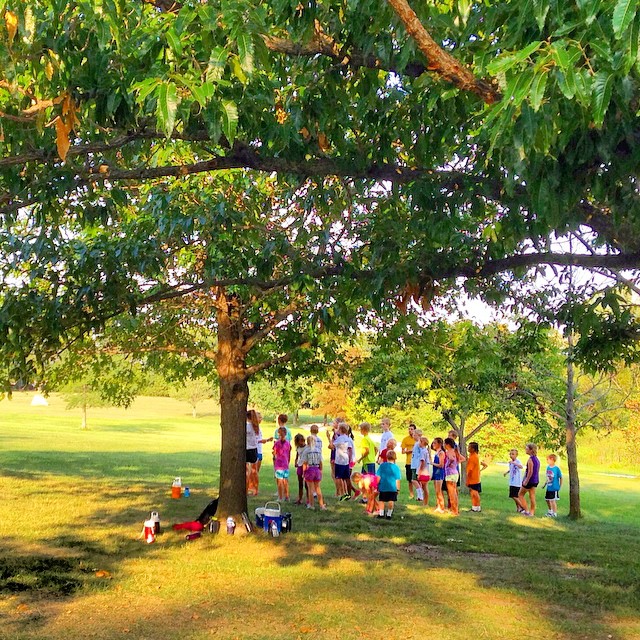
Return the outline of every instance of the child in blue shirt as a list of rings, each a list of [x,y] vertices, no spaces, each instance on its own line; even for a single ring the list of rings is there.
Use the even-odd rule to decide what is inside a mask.
[[[376,474],[380,479],[378,490],[379,490],[378,505],[378,518],[385,518],[385,504],[386,506],[386,519],[391,519],[394,507],[394,504],[397,500],[400,484],[401,475],[400,470],[395,463],[396,457],[395,451],[391,450],[387,454],[387,460],[380,465]]]
[[[544,485],[546,489],[545,499],[548,506],[547,517],[557,518],[557,502],[559,499],[559,492],[562,485],[563,476],[561,470],[556,466],[557,458],[556,454],[550,454],[547,458],[548,465],[546,471],[546,481]]]

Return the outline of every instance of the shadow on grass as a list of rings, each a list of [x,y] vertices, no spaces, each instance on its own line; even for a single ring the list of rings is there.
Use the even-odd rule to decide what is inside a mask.
[[[166,615],[195,634],[210,626],[222,627],[234,637],[295,637],[289,621],[286,629],[271,604],[279,603],[284,580],[291,603],[309,600],[309,584],[290,578],[292,568],[304,574],[309,563],[313,568],[313,593],[331,595],[326,624],[331,625],[333,607],[351,606],[351,593],[367,593],[370,597],[383,598],[386,592],[410,616],[417,599],[429,605],[429,613],[455,617],[457,629],[474,624],[482,612],[469,611],[469,603],[486,596],[491,613],[522,611],[522,620],[533,614],[540,628],[546,625],[556,639],[607,637],[613,633],[607,620],[637,611],[640,600],[636,579],[639,567],[638,528],[526,519],[489,512],[452,518],[433,516],[412,505],[398,507],[391,522],[366,516],[360,504],[332,504],[328,512],[311,512],[292,505],[294,532],[274,539],[260,533],[247,542],[247,556],[242,555],[243,540],[206,535],[196,545],[215,567],[218,552],[229,545],[247,570],[260,560],[274,566],[268,582],[233,591],[212,593],[208,599],[198,603],[207,614],[192,615],[184,605],[166,611]],[[27,553],[18,540],[7,541],[0,563],[3,573],[2,591],[33,599],[74,597],[84,589],[110,591],[117,588],[117,581],[97,578],[95,572],[102,569],[117,576],[121,563],[145,557],[151,571],[159,550],[134,539],[119,542],[117,554],[107,542],[95,542],[85,525],[57,532],[45,541],[52,554]],[[203,496],[191,501],[171,501],[162,487],[150,485],[130,493],[132,500],[154,498],[162,512],[180,517],[163,519],[165,529],[171,520],[195,518],[207,499]],[[136,509],[120,508],[105,513],[96,511],[89,519],[114,528],[135,519]],[[268,617],[270,636],[252,635],[238,624],[258,610]],[[16,631],[42,629],[58,614],[50,609],[36,618],[13,621]],[[629,559],[623,572],[602,543],[615,533],[619,552]],[[170,533],[159,539],[164,551],[184,545],[182,534]],[[357,625],[367,626],[366,615],[349,610]],[[392,630],[396,614],[392,611],[379,622]],[[383,607],[383,601],[360,603],[359,608]],[[232,586],[238,574],[235,567],[226,569]],[[359,571],[340,572],[346,560]],[[140,620],[140,638],[148,631]],[[370,638],[384,637],[379,628]],[[368,574],[373,562],[377,571]],[[261,502],[252,499],[252,509]],[[379,582],[381,572],[387,582]]]
[[[119,482],[124,481],[132,483],[156,480],[160,477],[166,478],[169,483],[174,476],[202,479],[204,473],[213,477],[217,475],[219,464],[219,451],[194,451],[171,453],[125,452],[109,452],[91,451],[83,452],[29,451],[28,471],[24,471],[25,451],[3,451],[3,476],[27,479],[36,479],[45,474],[58,475],[71,478],[76,477],[86,479],[105,478]]]
[[[34,554],[26,556],[18,551],[19,546],[6,538],[3,542],[3,551],[0,555],[0,593],[7,594],[36,594],[40,597],[53,597],[70,596],[80,589],[84,582],[77,559]]]
[[[233,540],[239,567],[262,561],[270,563],[269,584],[256,585],[254,595],[215,593],[203,620],[183,620],[194,634],[207,624],[228,626],[237,635],[250,638],[225,617],[232,609],[236,618],[250,619],[255,607],[278,602],[278,586],[295,568],[304,573],[307,563],[315,569],[311,591],[318,594],[373,593],[382,598],[386,587],[372,583],[366,567],[382,565],[393,596],[409,615],[416,598],[455,618],[458,625],[472,624],[464,589],[477,589],[499,603],[487,602],[489,607],[521,608],[524,620],[528,608],[557,633],[554,638],[619,636],[608,625],[612,616],[637,616],[640,600],[637,578],[640,573],[640,526],[626,526],[616,522],[572,522],[568,520],[527,519],[488,508],[481,514],[463,513],[460,518],[438,517],[414,504],[398,506],[391,521],[367,517],[361,504],[337,503],[330,499],[328,512],[311,511],[292,505],[294,533],[274,539],[261,534],[248,543],[246,557],[242,552],[242,541]],[[100,504],[78,523],[59,523],[35,551],[17,537],[5,541],[0,561],[0,593],[17,595],[26,602],[57,598],[67,601],[86,591],[113,591],[119,581],[96,576],[96,570],[121,577],[123,564],[143,557],[151,568],[164,552],[184,545],[184,534],[163,534],[158,545],[146,545],[135,537],[151,507],[159,510],[165,530],[174,522],[195,519],[210,498],[204,491],[188,500],[171,501],[168,482],[150,481],[173,466],[182,474],[188,469],[217,468],[217,457],[201,452],[171,454],[35,452],[35,472],[9,472],[29,481],[47,473],[86,478],[72,489],[80,503],[98,492]],[[212,570],[218,571],[215,552],[229,543],[224,533],[217,539],[205,534],[197,549],[210,553]],[[15,621],[16,630],[45,626],[57,613],[47,608],[39,617]],[[308,602],[308,585],[294,583],[285,585],[291,602]],[[118,532],[119,539],[96,540],[92,526]],[[250,501],[250,513],[264,502],[272,487],[271,479],[265,479],[262,498]],[[251,578],[235,568],[227,571],[230,584]],[[357,574],[341,574],[340,567],[346,560],[363,569]],[[272,618],[274,636],[293,637],[291,628],[280,629]],[[454,583],[441,585],[440,570],[450,571]],[[52,491],[69,490],[65,479],[56,478]],[[180,621],[186,613],[177,607],[168,613]],[[126,490],[110,494],[126,480]],[[135,531],[130,537],[122,538],[122,531]],[[433,580],[433,593],[423,590]],[[387,629],[393,629],[394,619],[390,616]],[[351,597],[343,604],[351,611]],[[330,611],[325,624],[332,624]]]
[[[639,528],[608,524],[575,523],[567,519],[552,521],[541,519],[531,520],[515,516],[504,518],[503,514],[463,514],[460,518],[440,517],[418,510],[414,506],[397,508],[393,520],[372,518],[363,514],[361,509],[347,503],[334,506],[333,511],[294,514],[294,527],[308,529],[306,533],[273,539],[285,552],[278,563],[285,568],[309,562],[328,571],[349,559],[365,564],[374,560],[419,571],[446,569],[473,576],[479,587],[516,594],[523,599],[523,607],[544,611],[554,629],[562,629],[569,635],[588,629],[588,637],[611,637],[610,621],[612,615],[635,616],[640,608],[640,590],[637,579],[640,574]]]

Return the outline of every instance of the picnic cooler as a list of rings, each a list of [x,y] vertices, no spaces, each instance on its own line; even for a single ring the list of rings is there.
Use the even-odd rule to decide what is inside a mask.
[[[272,524],[274,522],[279,533],[286,533],[291,531],[292,521],[292,513],[282,513],[279,502],[267,502],[264,507],[258,507],[255,511],[256,526],[262,529],[266,532],[270,532]]]

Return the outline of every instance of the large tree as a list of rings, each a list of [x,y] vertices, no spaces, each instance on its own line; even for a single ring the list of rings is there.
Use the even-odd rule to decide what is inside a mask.
[[[402,0],[324,3],[169,0],[35,0],[0,0],[0,219],[0,343],[8,380],[29,375],[67,345],[131,314],[137,329],[157,339],[136,342],[138,350],[160,349],[215,362],[220,381],[223,434],[221,509],[232,514],[244,509],[242,429],[250,377],[274,364],[295,363],[297,371],[322,346],[322,332],[354,323],[357,308],[388,312],[388,301],[394,298],[402,311],[413,299],[427,308],[432,298],[457,285],[498,298],[533,265],[574,263],[605,268],[635,268],[639,265],[637,171],[638,32],[640,15],[629,0],[424,3],[414,11]],[[582,225],[592,228],[591,253],[553,251],[552,237]],[[181,338],[188,320],[215,333],[199,350]]]

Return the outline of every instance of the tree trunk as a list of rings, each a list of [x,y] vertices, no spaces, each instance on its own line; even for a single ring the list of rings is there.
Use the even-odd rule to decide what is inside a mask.
[[[197,410],[196,405],[192,405],[192,416],[194,419],[197,418]]]
[[[578,470],[576,434],[575,395],[576,391],[573,364],[570,359],[572,354],[573,340],[571,332],[568,337],[569,353],[569,359],[567,363],[566,395],[565,418],[566,442],[567,458],[569,481],[569,517],[573,519],[578,519],[582,517],[580,499],[580,487]]]
[[[87,389],[85,384],[82,391],[83,395],[83,398],[81,410],[82,412],[82,416],[81,429],[85,430],[88,428],[87,425]]]
[[[241,515],[247,512],[246,479],[245,471],[246,463],[246,415],[249,391],[246,369],[246,357],[241,348],[241,319],[234,313],[233,302],[222,293],[218,300],[219,304],[217,312],[218,328],[218,346],[216,354],[216,365],[219,377],[220,393],[222,444],[220,458],[220,482],[218,510],[216,516],[221,521],[232,515],[236,521],[236,532],[242,530]]]
[[[246,479],[245,467],[246,463],[246,416],[248,396],[249,393],[247,379],[240,377],[226,377],[220,376],[220,396],[222,441],[220,463],[220,485],[218,511],[217,515],[218,519],[233,516],[238,524],[237,516],[247,512]]]
[[[461,455],[466,458],[467,454],[467,449],[465,433],[465,428],[466,420],[465,416],[460,416],[460,424],[456,423],[453,417],[452,412],[447,410],[443,412],[443,416],[446,421],[458,435],[458,450]],[[466,486],[466,466],[464,463],[459,465],[460,479],[460,492],[465,493],[469,492]]]
[[[467,457],[467,444],[465,432],[466,421],[464,416],[461,416],[459,427],[457,428],[458,434],[458,446],[460,454],[466,459]],[[460,472],[460,493],[468,493],[468,489],[466,485],[466,478],[467,474],[466,469],[466,463],[459,464]]]

